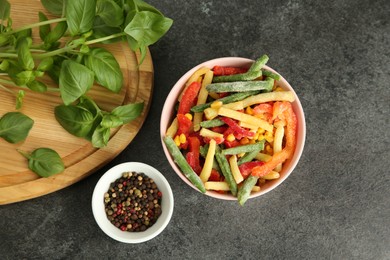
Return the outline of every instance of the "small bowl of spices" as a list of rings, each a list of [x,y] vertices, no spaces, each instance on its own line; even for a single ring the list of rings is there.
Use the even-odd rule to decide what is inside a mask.
[[[161,233],[168,224],[172,215],[174,202],[172,191],[168,182],[162,174],[154,168],[146,164],[137,162],[126,162],[118,165],[108,170],[99,180],[94,190],[92,198],[92,209],[95,220],[104,233],[118,241],[126,243],[141,243],[149,240]]]

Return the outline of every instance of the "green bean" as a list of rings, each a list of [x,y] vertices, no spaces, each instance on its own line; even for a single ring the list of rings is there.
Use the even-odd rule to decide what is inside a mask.
[[[260,141],[257,143],[262,143],[262,145],[259,145],[258,149],[254,150],[250,152],[248,152],[242,157],[237,161],[238,165],[240,165],[244,163],[252,161],[260,151],[264,149],[264,140]]]
[[[206,121],[202,121],[200,124],[201,127],[205,128],[209,128],[221,126],[225,124],[225,122],[217,118],[217,119],[208,120]]]
[[[237,74],[222,76],[215,76],[212,81],[213,83],[226,82],[245,81],[250,81],[260,77],[261,75],[262,77],[262,71],[260,70],[256,70],[258,71],[249,71],[245,73],[241,73]]]
[[[183,155],[173,140],[170,136],[166,136],[163,140],[167,147],[174,160],[182,171],[188,180],[189,179],[192,184],[199,189],[202,193],[206,193],[206,190],[202,181],[199,176],[195,173],[191,167],[187,162]]]
[[[249,69],[248,72],[255,71],[260,71],[263,66],[268,62],[269,58],[267,55],[263,55],[254,62]]]
[[[249,197],[253,187],[254,187],[257,182],[259,178],[259,177],[254,176],[250,175],[244,182],[242,186],[239,188],[237,196],[239,204],[240,204],[242,207]]]
[[[274,79],[275,80],[280,80],[281,76],[279,74],[273,73],[273,72],[262,69],[262,73],[263,75]]]
[[[223,174],[228,185],[233,196],[236,196],[237,194],[237,185],[232,174],[229,163],[226,158],[225,155],[223,155],[219,147],[220,146],[217,146],[215,156]]]
[[[236,154],[245,153],[262,150],[264,147],[264,142],[259,142],[252,144],[242,145],[230,148],[224,149],[222,152],[223,155],[232,155]]]
[[[207,85],[206,89],[210,92],[242,92],[258,90],[271,90],[273,86],[273,81],[269,80],[264,80],[266,81],[240,81],[232,82],[214,83]]]
[[[244,99],[253,95],[256,95],[260,93],[260,91],[250,91],[246,92],[243,92],[235,93],[225,97],[218,99],[217,99],[212,102],[195,106],[191,108],[191,111],[194,112],[202,112],[207,108],[209,108],[212,103],[216,101],[220,101],[224,104],[232,103],[233,102],[240,101]]]

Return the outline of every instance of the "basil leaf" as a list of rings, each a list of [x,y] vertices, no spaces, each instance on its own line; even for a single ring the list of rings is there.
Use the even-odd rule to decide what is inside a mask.
[[[123,122],[118,116],[110,114],[106,114],[105,116],[104,114],[101,122],[101,126],[105,128],[113,128],[118,127],[124,124],[123,123]]]
[[[113,55],[105,49],[99,48],[95,48],[90,51],[88,55],[85,56],[84,62],[87,67],[94,72],[95,76],[96,82],[108,89],[116,93],[117,93],[121,90],[123,83],[123,75],[121,71],[120,67],[117,61]]]
[[[51,13],[55,15],[62,15],[63,13],[64,0],[41,0],[41,2],[45,9]]]
[[[6,0],[0,0],[0,20],[4,20],[3,21],[9,18],[10,14],[10,3]]]
[[[24,95],[25,97],[25,92],[23,90],[19,90],[16,98],[16,109],[18,110],[22,107],[23,103]]]
[[[27,85],[28,84],[34,80],[35,80],[35,76],[33,71],[29,70],[27,71],[22,71],[16,74],[14,79],[16,84],[19,86]]]
[[[107,25],[113,27],[121,26],[124,20],[123,12],[120,6],[119,6],[114,2],[110,0],[98,0],[96,8],[97,8],[96,13],[96,15],[100,17],[105,23]]]
[[[37,69],[39,71],[47,71],[51,69],[53,65],[54,61],[52,57],[49,57],[42,59],[38,66]]]
[[[59,85],[61,96],[65,105],[69,105],[83,95],[92,87],[94,80],[94,73],[83,65],[73,61],[69,60],[62,61],[61,71],[59,77]]]
[[[48,24],[44,25],[39,26],[39,33],[41,40],[43,40],[44,42],[45,37],[50,33],[51,29],[50,25]],[[39,18],[39,22],[47,21],[48,19],[46,15],[44,13],[40,12],[38,14]]]
[[[94,123],[94,117],[92,113],[88,110],[82,107],[78,106],[69,105],[69,106],[64,105],[60,105],[55,108],[55,115],[56,119],[63,128],[70,133],[78,137],[83,137],[87,136],[90,132]]]
[[[61,158],[57,152],[49,148],[39,148],[35,150],[30,154],[26,153],[22,151],[18,150],[22,155],[28,159],[28,163],[29,169],[37,174],[42,177],[49,177],[64,171],[65,167],[63,162]]]
[[[101,17],[97,16],[96,16],[94,21],[92,38],[97,39],[97,38],[101,38],[122,32],[122,29],[119,27],[113,27],[109,26],[103,21]],[[116,38],[103,41],[101,42],[105,44],[117,42],[122,40],[122,38],[120,37],[116,37]]]
[[[98,126],[95,130],[92,136],[92,145],[97,148],[101,148],[107,146],[110,136],[110,128],[105,128],[101,126]]]
[[[133,104],[129,104],[117,107],[113,110],[112,110],[111,114],[118,117],[122,122],[122,124],[125,124],[130,122],[135,119],[142,113],[144,105],[144,103],[131,103]]]
[[[47,90],[47,86],[42,82],[35,80],[32,81],[26,84],[28,88],[36,92],[45,92]]]
[[[19,112],[7,112],[0,120],[0,136],[8,142],[12,143],[16,143],[22,141],[26,138],[34,123],[32,119],[25,115]]]
[[[17,52],[18,56],[18,61],[22,68],[26,70],[32,70],[34,67],[34,60],[30,51],[30,47],[32,43],[32,39],[30,38],[22,37],[17,40],[16,47]]]
[[[171,19],[155,13],[148,11],[142,11],[136,13],[130,23],[125,27],[124,31],[142,45],[146,46],[150,45],[154,43],[158,40],[168,31],[171,26],[173,22]]]
[[[58,41],[65,33],[67,29],[67,24],[64,20],[64,22],[59,22],[54,28],[54,29],[49,32],[44,39],[44,42],[48,44],[51,44]]]
[[[7,71],[9,67],[9,62],[6,60],[2,60],[0,63],[0,71]]]
[[[72,36],[78,35],[86,32],[91,30],[93,26],[94,19],[96,11],[96,0],[67,0],[66,5],[66,14],[69,31]]]
[[[83,97],[80,97],[80,101],[78,105],[76,106],[78,107],[86,109],[93,115],[93,121],[92,126],[90,131],[84,138],[90,141],[92,140],[92,136],[94,131],[100,124],[102,120],[102,113],[100,109],[95,102],[91,99],[85,96],[81,96]]]
[[[157,9],[151,5],[141,0],[129,0],[127,1],[130,7],[130,10],[144,11],[148,11],[153,12],[157,14],[162,15],[162,13]]]

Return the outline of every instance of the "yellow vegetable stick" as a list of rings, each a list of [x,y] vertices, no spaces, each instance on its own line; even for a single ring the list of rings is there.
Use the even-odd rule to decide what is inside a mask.
[[[223,105],[223,107],[234,110],[242,110],[244,107],[244,103],[242,101],[238,101],[236,102],[230,103]]]
[[[209,69],[210,70],[206,72],[204,78],[202,82],[202,86],[198,95],[197,104],[198,105],[206,103],[207,98],[208,96],[208,92],[206,88],[206,86],[210,84],[212,82],[213,76],[213,72]],[[194,127],[194,131],[199,131],[200,127],[200,122],[202,121],[203,113],[204,112],[194,113],[194,118],[193,123]]]
[[[266,121],[247,114],[230,109],[228,109],[222,106],[223,107],[219,108],[218,113],[219,115],[224,116],[231,118],[253,125],[260,127],[268,131],[273,131],[273,125],[272,125]]]
[[[211,174],[213,164],[214,160],[215,151],[216,147],[216,141],[212,139],[211,138],[209,145],[208,151],[206,157],[204,165],[200,174],[200,178],[203,182],[207,182]]]
[[[229,162],[232,174],[237,184],[242,182],[245,179],[242,176],[237,163],[237,157],[236,155],[232,155],[229,159]]]
[[[284,126],[280,124],[275,124],[276,129],[274,137],[274,141],[273,145],[274,153],[276,153],[282,151],[282,147],[284,134]],[[282,167],[282,162],[275,167],[274,171],[279,172],[281,171]]]
[[[179,103],[181,100],[182,96],[187,88],[190,84],[196,81],[198,81],[199,77],[200,77],[207,73],[207,71],[210,71],[210,69],[206,67],[203,67],[194,72],[188,80],[185,85],[185,87],[181,93],[178,99]]]
[[[272,171],[263,177],[265,180],[270,180],[277,179],[281,176],[280,175],[278,172]]]
[[[241,122],[240,120],[239,124],[241,127],[248,128],[252,130],[255,130],[257,133],[257,131],[259,127],[251,124],[245,123],[247,122]]]
[[[200,135],[204,137],[215,138],[215,137],[219,138],[223,138],[223,134],[218,133],[205,128],[202,128],[199,133]]]
[[[257,192],[261,190],[261,187],[259,186],[253,186],[252,191],[253,192]]]
[[[225,182],[211,181],[207,181],[209,182],[205,182],[204,185],[206,190],[215,190],[230,191],[230,189],[229,185]]]
[[[213,119],[218,116],[218,111],[219,109],[208,107],[210,108],[205,109],[204,112],[206,119],[209,120]]]
[[[266,162],[270,161],[272,158],[272,156],[267,154],[262,153],[258,153],[255,157],[255,159],[259,161]]]
[[[169,127],[166,132],[166,136],[171,136],[169,137],[174,138],[174,136],[176,133],[178,129],[178,120],[176,116],[175,119],[174,119]]]

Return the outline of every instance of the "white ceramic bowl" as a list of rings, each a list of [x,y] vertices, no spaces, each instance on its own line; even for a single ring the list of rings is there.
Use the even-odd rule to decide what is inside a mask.
[[[254,61],[249,59],[237,57],[225,57],[207,61],[196,66],[183,75],[172,88],[164,104],[161,116],[160,127],[160,136],[164,152],[170,164],[174,170],[183,181],[196,190],[199,191],[184,175],[174,161],[163,141],[166,131],[170,124],[174,116],[174,108],[180,94],[186,82],[195,71],[202,67],[212,68],[216,65],[224,66],[243,67],[249,68]],[[296,114],[298,122],[297,133],[297,145],[292,159],[285,162],[282,170],[280,173],[280,178],[266,183],[259,192],[252,192],[250,198],[258,197],[270,191],[279,185],[289,176],[296,166],[301,156],[304,147],[306,132],[305,118],[302,106],[294,90],[286,80],[282,76],[279,82],[279,86],[286,90],[289,90],[293,92],[295,96],[295,101],[292,103],[293,109]],[[238,199],[230,194],[223,194],[213,191],[207,191],[206,195],[219,199],[230,200],[235,200]],[[275,73],[278,73],[266,65],[264,68]]]
[[[118,241],[126,243],[139,243],[147,241],[153,238],[162,232],[168,224],[172,216],[174,205],[174,200],[171,188],[168,182],[160,172],[154,168],[146,164],[137,162],[127,162],[115,166],[107,171],[99,180],[95,187],[92,198],[92,209],[95,220],[104,233],[105,233],[112,238]],[[152,178],[162,193],[162,198],[161,205],[162,213],[157,220],[156,223],[144,231],[138,232],[132,232],[122,231],[111,223],[108,219],[105,211],[104,202],[104,195],[108,190],[111,183],[122,176],[122,173],[131,171],[145,174],[149,177]]]

